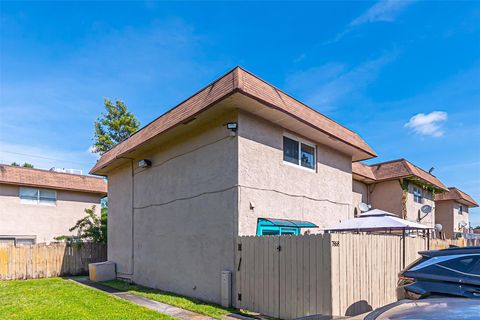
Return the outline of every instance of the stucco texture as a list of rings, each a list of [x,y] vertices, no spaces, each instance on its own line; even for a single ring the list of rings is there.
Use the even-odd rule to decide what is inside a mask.
[[[73,235],[76,233],[68,231],[77,221],[85,216],[84,209],[96,205],[97,214],[99,213],[101,196],[95,194],[60,190],[56,190],[57,194],[57,200],[55,206],[42,205],[21,203],[19,196],[19,186],[12,185],[0,184],[0,236],[27,236],[36,238],[36,243],[50,242],[54,241],[54,237],[65,235]]]
[[[360,203],[370,204],[369,195],[369,191],[368,185],[360,181],[354,180],[353,179],[352,186],[352,208],[354,215],[356,214],[360,214],[361,212],[359,207]]]
[[[131,166],[127,165],[112,172],[109,176],[109,260],[117,263],[118,276],[132,279],[136,283],[199,298],[207,301],[220,302],[220,276],[222,270],[234,270],[234,242],[236,230],[237,182],[237,139],[231,136],[223,124],[236,118],[236,113],[229,113],[199,126],[192,122],[190,131],[148,152],[133,160],[134,176],[132,177]],[[143,158],[151,160],[152,166],[144,169],[137,166],[138,160]],[[134,193],[132,196],[132,180]]]
[[[352,196],[351,157],[316,143],[317,166],[315,171],[305,169],[301,167],[288,164],[283,162],[283,136],[285,132],[282,128],[260,118],[244,113],[239,113],[239,170],[238,174],[239,184],[239,235],[255,235],[258,218],[274,218],[304,220],[312,222],[318,225],[320,229],[311,229],[312,233],[318,232],[322,228],[353,217],[352,205]]]
[[[421,223],[432,228],[434,227],[435,223],[435,204],[434,200],[433,193],[427,190],[423,190],[423,202],[419,203],[415,202],[414,199],[413,189],[416,185],[410,182],[408,186],[407,203],[407,219],[411,221],[417,221],[419,217],[423,217],[420,222]],[[432,207],[432,211],[427,214],[422,213],[420,210],[423,205],[428,205]]]
[[[462,232],[461,228],[459,228],[460,223],[463,222],[468,226],[469,220],[468,206],[463,205],[463,211],[461,215],[459,212],[459,208],[461,204],[454,200],[447,200],[443,201],[436,201],[435,219],[435,223],[438,223],[442,225],[442,234],[445,238],[449,239],[453,239],[456,232]]]

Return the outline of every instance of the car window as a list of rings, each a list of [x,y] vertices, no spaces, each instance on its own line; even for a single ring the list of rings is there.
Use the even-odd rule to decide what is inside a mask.
[[[469,273],[476,272],[476,274],[480,274],[480,269],[479,271],[478,263],[480,259],[480,256],[465,256],[467,257],[462,257],[448,260],[438,263],[438,265],[457,271],[465,273]]]

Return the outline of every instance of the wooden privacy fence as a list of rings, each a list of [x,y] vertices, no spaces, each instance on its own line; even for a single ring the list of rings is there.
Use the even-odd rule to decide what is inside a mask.
[[[22,245],[17,246],[10,244],[4,244],[0,245],[0,280],[14,280],[19,279],[42,278],[69,275],[78,275],[88,273],[88,264],[94,262],[101,262],[107,259],[106,244],[87,243],[70,245],[63,243],[48,244]]]
[[[409,264],[419,257],[417,252],[427,249],[427,241],[422,238],[407,238],[404,243],[401,237],[388,235],[324,234],[320,235],[290,236],[237,237],[234,302],[236,307],[253,311],[277,318],[290,319],[312,315],[356,315],[381,306],[396,300],[395,291],[398,272],[402,270],[405,254],[405,264]]]

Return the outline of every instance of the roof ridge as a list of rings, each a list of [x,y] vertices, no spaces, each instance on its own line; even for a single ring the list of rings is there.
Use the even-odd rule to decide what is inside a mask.
[[[416,168],[414,165],[407,160],[405,159],[404,158],[401,162],[409,173],[412,175],[415,175],[415,173],[413,169]],[[414,168],[411,167],[413,166]]]
[[[347,130],[352,133],[360,137],[357,132],[354,131],[341,124],[335,120],[318,111],[306,104],[289,94],[267,81],[253,73],[240,66],[237,66],[237,67],[233,69],[239,69],[244,72],[265,83],[269,85],[275,89],[276,90],[282,93],[291,98],[297,102],[308,108],[329,120],[333,122]]]
[[[359,158],[368,158],[375,157],[376,153],[358,134],[282,91],[268,82],[239,66],[237,66],[188,97],[166,112],[160,115],[125,140],[121,142],[103,154],[90,171],[90,173],[98,174],[112,162],[166,131],[193,117],[232,95],[238,93],[278,110],[300,121],[325,134],[337,138],[340,142],[348,145],[362,152]],[[278,96],[272,97],[272,92],[277,92]]]
[[[386,164],[390,163],[403,161],[407,159],[401,158],[398,159],[390,160],[382,162],[375,163],[370,165],[366,164],[367,165],[372,167],[375,166]]]
[[[193,97],[209,87],[212,86],[231,73],[233,73],[234,83],[234,90],[235,88],[235,71],[239,69],[243,70],[240,66],[236,66],[230,70],[206,85],[178,103],[146,124],[141,128],[132,134],[126,139],[120,142],[104,153],[103,152],[102,156],[107,154],[121,145],[123,142],[128,140],[134,136],[138,133],[142,131],[152,124],[160,118],[163,117],[174,110]],[[98,158],[97,162],[100,160]]]
[[[83,174],[69,173],[53,171],[46,169],[35,168],[31,168],[19,166],[15,166],[6,164],[1,164],[0,162],[0,167],[8,167],[16,169],[27,170],[37,171],[61,175],[74,176],[90,178],[103,180],[103,178],[101,177],[90,175]]]

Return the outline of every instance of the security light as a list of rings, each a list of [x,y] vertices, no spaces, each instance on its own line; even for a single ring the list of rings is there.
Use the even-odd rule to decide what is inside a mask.
[[[232,131],[237,131],[238,127],[238,126],[237,122],[229,122],[231,123],[227,123],[227,129],[231,130]]]
[[[151,161],[146,159],[143,159],[138,162],[138,166],[141,168],[145,168],[150,167],[152,163]]]

